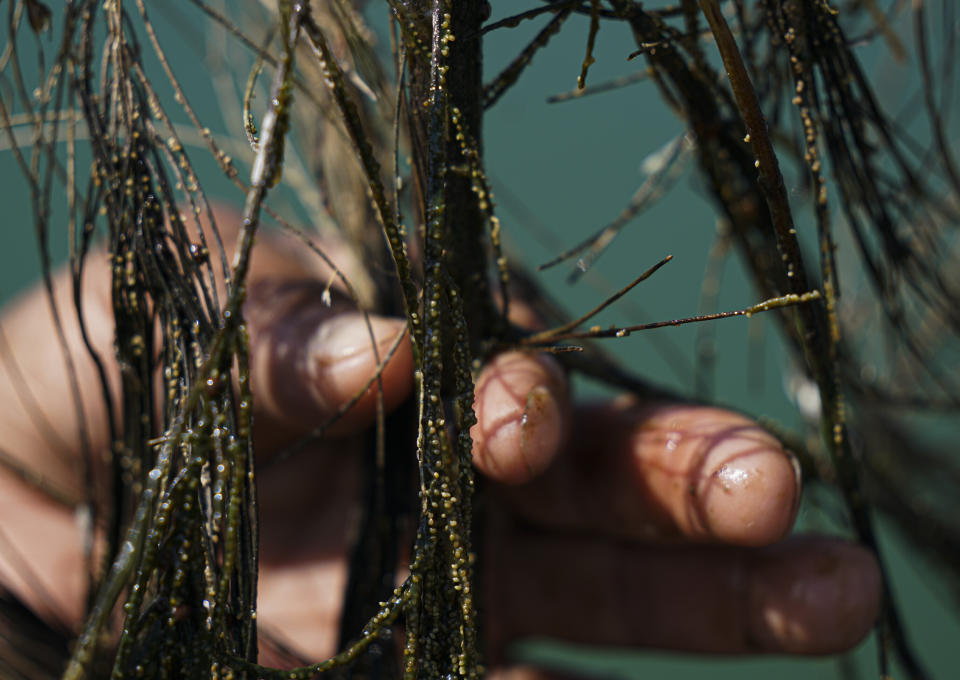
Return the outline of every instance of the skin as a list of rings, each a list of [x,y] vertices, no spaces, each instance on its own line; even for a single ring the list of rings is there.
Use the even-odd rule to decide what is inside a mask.
[[[490,665],[505,678],[547,678],[545,671],[509,665],[509,645],[529,635],[546,636],[582,643],[732,654],[755,653],[828,654],[851,648],[869,632],[880,607],[880,576],[871,554],[856,545],[825,537],[788,538],[801,492],[795,461],[775,438],[739,414],[709,407],[641,402],[626,397],[607,403],[573,405],[566,377],[550,356],[510,352],[491,360],[477,379],[474,462],[490,480],[483,584]],[[289,241],[264,234],[256,250],[245,314],[251,330],[254,395],[262,551],[259,620],[261,629],[311,661],[333,653],[352,530],[358,515],[360,439],[374,419],[374,397],[369,393],[320,441],[284,463],[265,464],[275,452],[327,418],[360,389],[377,365],[365,324],[351,305],[335,294],[332,307],[320,301],[330,274]],[[42,473],[48,484],[78,498],[81,492],[77,423],[60,350],[42,290],[34,289],[10,305],[0,320],[9,350],[0,366],[0,445],[9,456]],[[82,613],[81,535],[74,514],[0,467],[0,580],[42,616],[78,626]],[[82,348],[69,301],[69,283],[61,272],[56,288],[79,378],[93,451],[102,451],[108,440],[94,369]],[[105,257],[99,255],[87,266],[85,312],[94,345],[109,356],[112,340]],[[388,409],[411,397],[413,362],[405,339],[382,376]],[[28,379],[37,407],[50,424],[45,436],[15,380],[9,355]],[[382,355],[405,326],[397,319],[375,318],[373,329]],[[326,246],[348,272],[358,267],[333,243]],[[237,219],[221,209],[222,227]]]

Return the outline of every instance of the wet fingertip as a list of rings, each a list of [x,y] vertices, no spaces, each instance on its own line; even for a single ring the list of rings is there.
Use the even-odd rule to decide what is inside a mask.
[[[756,426],[748,426],[725,435],[710,449],[705,462],[706,476],[702,478],[696,493],[705,528],[711,537],[725,543],[749,546],[769,545],[785,537],[793,527],[800,495],[801,478],[794,458],[770,435]]]
[[[610,432],[625,426],[630,433],[632,480],[644,505],[636,512],[646,513],[661,525],[666,536],[680,536],[695,541],[747,546],[762,546],[778,541],[789,533],[796,515],[801,482],[794,459],[772,435],[744,416],[718,408],[692,405],[639,405],[627,403],[620,405],[622,425],[612,425]]]
[[[475,462],[486,475],[500,482],[508,484],[522,484],[535,478],[549,466],[560,448],[564,423],[560,407],[552,392],[544,386],[537,386],[529,391],[521,409],[514,410],[498,422],[486,427],[479,447],[475,451]]]
[[[834,654],[851,649],[868,635],[879,616],[882,604],[882,577],[877,561],[870,551],[859,545],[831,538],[805,536],[771,548],[753,567],[749,579],[751,589],[748,605],[750,609],[749,633],[754,644],[762,651],[811,655]]]
[[[487,476],[506,484],[520,484],[531,480],[543,472],[551,463],[560,449],[566,436],[569,406],[566,385],[559,371],[549,364],[550,358],[520,353],[509,353],[496,358],[487,366],[478,382],[475,407],[478,421],[471,431],[474,441],[474,459],[477,466]]]

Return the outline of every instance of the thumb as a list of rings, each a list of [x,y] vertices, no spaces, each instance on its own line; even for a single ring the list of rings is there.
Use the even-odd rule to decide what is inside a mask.
[[[250,361],[255,423],[254,432],[259,459],[264,459],[321,426],[326,436],[342,437],[370,426],[375,419],[377,390],[382,386],[386,409],[392,409],[404,401],[412,390],[413,362],[409,340],[403,337],[405,322],[358,311],[357,304],[344,293],[338,277],[324,262],[310,256],[298,239],[282,232],[262,231],[252,257],[244,313],[250,334]],[[328,237],[315,243],[355,283],[364,276],[363,265],[340,240]],[[227,205],[213,207],[228,252],[235,250],[242,216]],[[375,380],[380,363],[385,361],[379,382]]]
[[[376,392],[382,384],[385,408],[392,409],[407,398],[412,388],[413,365],[410,344],[405,336],[406,326],[403,320],[364,314],[336,295],[332,304],[325,304],[325,284],[314,279],[276,280],[265,278],[250,286],[245,312],[251,336],[251,385],[254,395],[257,447],[267,454],[321,426],[329,436],[342,436],[372,425],[376,411]],[[373,380],[381,364],[380,382]]]

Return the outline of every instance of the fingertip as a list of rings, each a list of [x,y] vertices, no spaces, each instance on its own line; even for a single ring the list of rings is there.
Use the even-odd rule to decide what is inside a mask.
[[[754,645],[763,651],[812,655],[833,654],[848,650],[863,640],[875,624],[882,606],[882,575],[874,555],[862,546],[833,538],[815,537],[796,538],[771,548],[753,565],[749,578],[752,585],[748,602],[748,630]]]
[[[790,531],[795,519],[800,492],[800,474],[794,459],[784,450],[776,439],[754,424],[734,428],[709,450],[704,466],[708,474],[701,482],[697,494],[706,529],[713,538],[725,543],[749,546],[769,545],[784,538]]]
[[[252,288],[245,311],[251,326],[251,375],[258,421],[258,435],[265,448],[280,446],[320,426],[326,426],[325,434],[343,435],[369,425],[374,419],[378,386],[375,381],[361,394],[397,342],[396,348],[380,375],[385,405],[388,410],[402,402],[412,390],[412,357],[409,344],[400,337],[406,327],[403,321],[344,309],[322,303],[325,287],[315,280],[265,281]]]
[[[556,362],[548,356],[517,352],[507,352],[496,357],[484,368],[477,382],[475,404],[477,422],[471,430],[474,446],[474,461],[478,468],[489,477],[506,484],[521,484],[534,478],[544,471],[555,458],[566,438],[569,425],[569,395],[565,377]]]
[[[671,517],[680,533],[690,539],[748,546],[768,545],[781,539],[789,533],[795,518],[800,491],[800,478],[795,461],[776,439],[751,420],[730,411],[702,406],[679,405],[659,407],[639,416],[633,444],[637,473],[652,501]]]
[[[359,312],[345,312],[318,326],[307,342],[305,371],[306,383],[317,409],[316,415],[333,416],[367,387],[366,391],[357,403],[343,415],[342,422],[337,423],[337,430],[353,430],[371,423],[374,413],[377,384],[367,385],[376,373],[379,363],[385,361],[393,345],[406,330],[405,320],[363,314]],[[380,376],[386,409],[394,408],[408,395],[412,386],[412,356],[408,345],[401,338],[400,345],[384,366]]]

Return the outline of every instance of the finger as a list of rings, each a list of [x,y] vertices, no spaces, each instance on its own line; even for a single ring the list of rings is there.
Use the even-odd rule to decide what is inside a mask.
[[[46,620],[70,627],[81,619],[84,608],[84,587],[87,581],[83,569],[79,567],[84,564],[83,535],[79,528],[79,514],[55,502],[36,489],[27,487],[0,467],[0,585],[0,589],[7,588],[17,595],[31,610]]]
[[[362,485],[361,459],[362,437],[338,441],[335,446],[312,445],[293,465],[262,466],[257,472],[260,542],[257,621],[259,629],[304,659],[314,661],[326,658],[336,652],[343,596],[348,582],[347,558],[357,529],[357,503]]]
[[[570,414],[569,391],[565,376],[555,361],[547,355],[518,352],[507,352],[493,358],[483,370],[476,384],[475,410],[478,421],[471,430],[474,446],[474,463],[483,473],[500,482],[515,484],[526,482],[543,472],[555,458],[566,438]]]
[[[781,653],[815,655],[837,653],[856,645],[869,631],[879,613],[881,594],[879,569],[871,554],[859,546],[824,537],[797,538],[762,549],[715,546],[676,546],[668,548],[588,538],[508,533],[498,535],[488,548],[489,631],[495,661],[502,661],[503,651],[510,642],[529,636],[549,637],[577,643],[667,649],[711,653]]]
[[[77,319],[70,272],[62,267],[52,278],[52,288],[63,338],[62,342],[46,290],[38,285],[27,291],[3,308],[0,320],[0,404],[0,430],[3,434],[2,448],[18,463],[41,473],[51,484],[73,498],[83,498],[84,475],[80,455],[82,443],[88,443],[95,462],[109,442],[110,434],[97,369],[87,350]],[[102,358],[112,357],[113,332],[107,256],[103,251],[95,251],[88,256],[82,282],[85,300],[82,312],[86,324],[87,338]],[[119,371],[113,371],[106,377],[115,395],[119,390]]]
[[[594,674],[587,675],[576,673],[568,669],[541,668],[529,665],[520,665],[495,669],[486,676],[489,680],[589,680],[599,680],[605,676]]]
[[[550,469],[527,486],[502,489],[512,506],[526,520],[549,527],[604,532],[610,535],[650,540],[679,539],[747,545],[767,545],[787,535],[794,520],[800,492],[800,478],[794,461],[775,438],[749,419],[731,412],[705,406],[656,404],[621,401],[577,410],[571,445]]]
[[[251,333],[251,383],[255,398],[259,429],[257,445],[269,450],[297,438],[321,425],[330,424],[324,434],[335,437],[369,426],[375,419],[377,390],[382,386],[385,407],[390,410],[406,399],[412,388],[412,355],[404,321],[371,315],[366,316],[339,303],[327,306],[323,301],[324,283],[312,280],[285,281],[265,279],[251,286],[245,310]],[[370,382],[384,361],[380,382]],[[342,410],[359,396],[359,400],[341,415]]]
[[[38,285],[4,308],[0,344],[0,399],[7,407],[0,411],[0,429],[4,434],[4,449],[19,462],[41,470],[53,485],[79,498],[83,490],[79,455],[80,441],[76,403],[67,372],[67,364],[45,291]],[[75,314],[71,273],[63,266],[53,276],[52,285],[70,359],[74,368],[90,447],[95,455],[109,445],[109,429],[96,366],[89,354]],[[324,303],[327,283],[342,291],[342,282],[320,258],[305,256],[303,244],[289,236],[263,231],[253,254],[248,283],[250,290],[281,281],[300,281],[311,290],[318,308]],[[110,281],[111,271],[106,251],[97,248],[88,255],[82,271],[83,313],[89,344],[106,364],[108,381],[115,403],[119,398],[119,371],[113,359],[114,327]],[[241,217],[235,210],[218,204],[213,209],[228,256],[235,250]],[[343,245],[332,241],[322,244],[326,253],[350,279],[359,277],[360,266]],[[364,367],[363,351],[351,352],[347,339],[354,336],[341,322],[339,357],[356,369]],[[357,383],[345,367],[334,382],[328,404],[341,398],[338,389],[345,391]],[[213,267],[221,304],[225,291],[221,268]],[[369,400],[352,415],[356,422],[369,418]],[[352,309],[352,303],[345,302],[325,315]],[[205,225],[206,242],[211,245],[216,241],[209,225]],[[376,338],[392,331],[374,322]],[[190,221],[189,238],[199,239],[195,226]],[[263,423],[269,423],[274,413],[266,412]],[[269,307],[270,300],[261,298],[260,307]],[[328,335],[337,335],[332,324]],[[320,365],[326,361],[320,351]]]
[[[405,400],[412,387],[412,356],[408,342],[400,339],[406,324],[399,320],[360,313],[357,301],[349,298],[341,275],[350,281],[364,280],[362,265],[342,242],[329,238],[315,245],[326,255],[326,260],[314,255],[296,238],[285,232],[262,231],[252,256],[244,311],[251,337],[251,384],[254,396],[258,450],[267,454],[321,427],[325,436],[342,436],[369,426],[374,421],[377,390],[382,387],[387,410]],[[229,207],[217,206],[215,210],[227,250],[235,249],[241,216]],[[384,368],[379,382],[369,383],[393,349],[393,355]],[[357,403],[343,412],[358,397]]]

